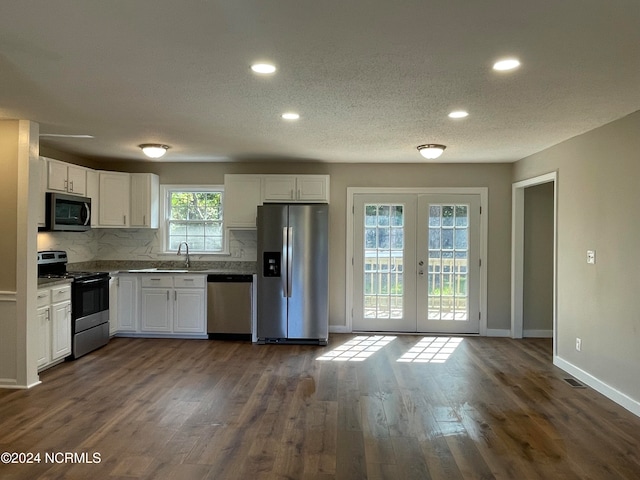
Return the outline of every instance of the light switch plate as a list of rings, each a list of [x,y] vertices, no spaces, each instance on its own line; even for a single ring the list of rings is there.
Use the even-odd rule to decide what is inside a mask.
[[[588,250],[587,253],[587,263],[590,264],[594,264],[596,263],[595,250]]]

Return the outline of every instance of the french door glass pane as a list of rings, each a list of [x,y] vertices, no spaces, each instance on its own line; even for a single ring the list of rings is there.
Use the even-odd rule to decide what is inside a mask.
[[[428,246],[429,250],[427,291],[428,297],[428,320],[450,320],[467,321],[469,317],[469,308],[467,284],[469,251],[468,238],[468,221],[469,205],[451,205],[430,205],[428,224]]]
[[[403,318],[403,269],[405,234],[404,206],[400,204],[365,204],[364,229],[364,287],[364,318]]]

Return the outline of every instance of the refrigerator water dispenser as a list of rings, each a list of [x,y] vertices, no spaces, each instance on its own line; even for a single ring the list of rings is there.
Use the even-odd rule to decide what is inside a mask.
[[[263,264],[263,277],[281,277],[281,252],[263,252],[264,259]]]

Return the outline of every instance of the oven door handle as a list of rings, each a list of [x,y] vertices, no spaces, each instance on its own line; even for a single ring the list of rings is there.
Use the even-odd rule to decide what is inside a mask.
[[[83,280],[79,280],[73,281],[78,285],[84,285],[92,283],[108,281],[108,278],[97,278],[99,279]]]

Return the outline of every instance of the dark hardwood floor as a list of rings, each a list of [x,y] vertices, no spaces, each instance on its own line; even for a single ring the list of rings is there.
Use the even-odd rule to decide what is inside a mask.
[[[355,335],[332,335],[329,347],[269,345],[261,346],[238,342],[115,338],[106,347],[76,361],[64,363],[41,374],[42,385],[27,391],[0,390],[0,452],[25,452],[41,455],[40,464],[0,464],[1,480],[26,479],[304,479],[591,479],[640,478],[640,419],[589,388],[572,388],[563,379],[569,377],[551,363],[551,341],[546,339],[520,340],[466,337],[459,344],[449,343],[433,363],[413,349],[423,336],[399,336],[383,346],[372,347],[357,340]],[[45,455],[54,453],[62,463],[45,462]],[[442,340],[427,347],[427,353],[442,346]],[[65,459],[60,453],[76,453],[78,458]],[[100,463],[73,462],[89,459]]]

